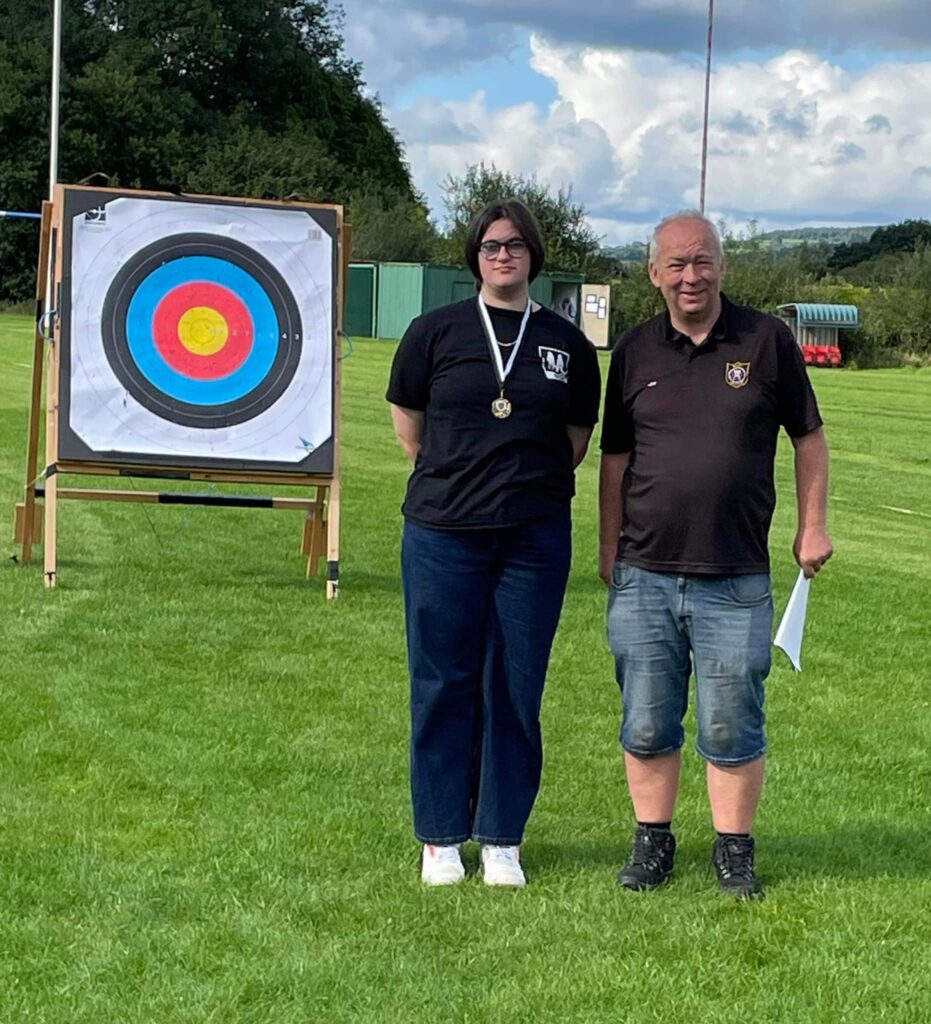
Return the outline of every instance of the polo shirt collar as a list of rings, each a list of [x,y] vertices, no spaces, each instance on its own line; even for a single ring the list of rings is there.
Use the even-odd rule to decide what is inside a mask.
[[[716,343],[725,340],[728,336],[728,312],[731,304],[722,291],[721,296],[721,309],[720,314],[705,340],[697,347],[701,348],[707,345],[709,341]],[[678,330],[673,326],[668,309],[664,313],[665,329],[665,337],[667,341],[678,346],[687,345],[689,349],[696,347],[688,336]]]

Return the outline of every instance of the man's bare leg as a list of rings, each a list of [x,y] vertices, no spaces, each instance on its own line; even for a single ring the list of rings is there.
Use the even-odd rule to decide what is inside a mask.
[[[763,786],[765,770],[765,755],[753,761],[735,766],[727,766],[708,764],[706,772],[709,798],[714,828],[718,833],[751,834]]]
[[[655,823],[672,821],[678,790],[681,762],[681,750],[649,757],[638,757],[625,751],[624,760],[627,780],[637,822]]]

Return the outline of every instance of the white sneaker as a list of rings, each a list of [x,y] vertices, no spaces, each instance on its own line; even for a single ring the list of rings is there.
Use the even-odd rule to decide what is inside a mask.
[[[442,845],[424,844],[422,858],[422,883],[433,886],[457,884],[465,877],[465,871],[461,858],[460,847],[456,845]]]
[[[526,886],[526,879],[519,861],[520,846],[508,846],[482,845],[481,850],[481,860],[485,885],[517,888]]]

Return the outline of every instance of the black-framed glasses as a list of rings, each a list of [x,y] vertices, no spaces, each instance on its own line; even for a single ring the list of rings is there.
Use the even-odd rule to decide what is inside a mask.
[[[525,255],[528,251],[528,243],[522,239],[515,238],[503,242],[494,240],[490,240],[483,242],[479,245],[479,251],[484,258],[488,260],[494,260],[498,255],[503,246],[510,257],[517,259]]]

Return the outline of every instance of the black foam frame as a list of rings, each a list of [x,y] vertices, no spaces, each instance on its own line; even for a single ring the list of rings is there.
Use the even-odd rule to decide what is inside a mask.
[[[333,412],[331,416],[329,438],[301,461],[293,463],[257,460],[156,455],[91,450],[70,427],[71,335],[71,297],[72,222],[76,216],[107,205],[117,199],[125,198],[259,209],[286,209],[306,214],[332,240],[332,277],[333,287],[331,336],[335,338],[339,260],[338,216],[335,209],[309,209],[296,204],[282,204],[274,207],[237,199],[112,190],[70,189],[65,187],[61,212],[62,239],[62,276],[56,304],[60,324],[58,458],[61,462],[94,463],[111,466],[159,466],[196,470],[213,470],[329,476],[334,472]],[[338,346],[334,346],[332,379],[331,410],[336,410],[335,380]]]

